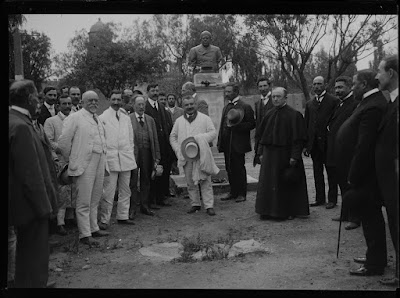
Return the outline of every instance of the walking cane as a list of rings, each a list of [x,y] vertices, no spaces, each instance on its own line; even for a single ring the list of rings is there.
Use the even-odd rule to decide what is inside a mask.
[[[339,251],[340,242],[341,228],[342,221],[343,209],[343,197],[342,199],[341,208],[339,222],[338,240],[337,247],[337,257],[338,259]]]

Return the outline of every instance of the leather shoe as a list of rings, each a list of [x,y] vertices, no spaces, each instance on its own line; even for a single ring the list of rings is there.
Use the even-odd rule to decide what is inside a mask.
[[[161,209],[158,205],[152,204],[151,205],[150,203],[149,208],[155,210],[160,210]]]
[[[228,196],[221,198],[221,201],[233,200],[236,199],[233,195],[232,197],[232,194],[229,194]]]
[[[194,213],[201,210],[201,207],[199,206],[192,206],[190,210],[186,212],[190,214],[193,213]]]
[[[314,207],[324,205],[324,203],[314,202],[316,203],[312,203],[311,202],[310,207]]]
[[[335,217],[337,218],[332,218],[332,221],[342,221],[343,223],[344,220],[343,219],[341,220],[340,217]]]
[[[357,269],[353,269],[349,271],[350,273],[350,275],[361,276],[370,276],[379,275],[383,275],[384,271],[384,269],[369,269],[363,266]]]
[[[328,202],[325,208],[328,209],[333,209],[336,205],[336,204],[332,202]]]
[[[246,198],[242,196],[238,196],[235,201],[236,202],[241,202],[246,201]]]
[[[150,210],[147,208],[141,208],[141,210],[140,210],[142,214],[148,215],[150,216],[154,216],[154,212]]]
[[[357,223],[352,222],[348,223],[345,227],[345,230],[350,230],[358,228],[360,225]]]
[[[216,214],[213,208],[208,208],[207,210],[207,214],[211,216],[217,215]]]
[[[99,230],[99,231],[94,232],[92,233],[92,237],[96,237],[94,238],[108,236],[111,234],[108,232]]]
[[[99,223],[98,225],[101,231],[102,230],[107,230],[108,229],[108,225],[105,223]]]
[[[58,225],[57,228],[57,234],[63,236],[67,235],[67,232],[64,226],[65,225]]]
[[[118,224],[129,225],[135,225],[134,221],[129,219],[125,220],[117,220]]]
[[[268,220],[272,219],[272,217],[268,215],[260,215],[260,220]]]
[[[366,257],[356,257],[352,260],[354,260],[354,262],[361,264],[365,264],[366,262]]]
[[[95,240],[90,237],[85,237],[80,239],[80,243],[87,245],[89,245],[91,248],[92,244],[94,246],[98,246],[99,244],[99,242]]]
[[[397,277],[393,277],[389,278],[384,278],[378,281],[383,285],[392,286],[397,286],[398,288],[399,284],[399,278]]]

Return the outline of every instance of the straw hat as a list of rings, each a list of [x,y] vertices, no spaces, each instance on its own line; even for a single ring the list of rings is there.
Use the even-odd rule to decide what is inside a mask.
[[[183,157],[187,160],[195,160],[199,158],[199,147],[194,137],[188,137],[182,142],[181,146],[181,150]]]
[[[227,117],[227,126],[230,127],[236,126],[238,124],[242,121],[244,116],[244,113],[243,109],[237,109],[233,108],[228,112]]]

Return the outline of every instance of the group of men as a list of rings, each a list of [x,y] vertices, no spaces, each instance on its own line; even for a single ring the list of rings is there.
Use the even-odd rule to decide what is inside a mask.
[[[176,94],[160,94],[158,84],[147,85],[147,96],[136,90],[113,91],[109,97],[110,107],[98,116],[99,95],[93,90],[83,92],[79,108],[80,92],[79,87],[70,87],[67,94],[61,95],[57,104],[57,89],[50,87],[44,89],[44,105],[39,104],[37,91],[33,83],[27,80],[15,82],[10,86],[9,155],[9,236],[14,230],[17,238],[15,272],[15,287],[46,287],[48,272],[48,226],[50,218],[57,218],[58,234],[67,234],[64,227],[69,209],[75,210],[80,242],[91,246],[99,243],[93,238],[107,236],[116,190],[118,195],[116,215],[117,223],[123,225],[135,225],[134,219],[140,213],[152,216],[156,210],[168,205],[170,172],[182,170],[185,175],[191,204],[188,214],[199,212],[203,203],[208,215],[215,215],[211,175],[219,173],[210,148],[216,138],[218,151],[223,152],[231,191],[221,201],[234,200],[238,203],[246,201],[247,191],[247,177],[245,165],[245,154],[251,151],[250,131],[256,128],[254,165],[261,164],[255,208],[261,219],[290,219],[309,216],[308,194],[302,154],[312,157],[317,201],[310,206],[325,205],[323,166],[327,169],[329,185],[327,209],[333,208],[337,204],[338,184],[343,198],[341,217],[351,221],[353,217],[362,224],[367,246],[366,258],[354,258],[365,265],[349,273],[356,275],[382,275],[386,262],[385,226],[381,209],[382,204],[386,207],[391,235],[396,251],[396,277],[382,282],[388,284],[398,283],[398,142],[397,136],[398,114],[398,57],[383,60],[379,66],[379,73],[368,70],[358,72],[353,78],[339,77],[335,83],[336,98],[326,93],[323,77],[316,77],[312,83],[316,97],[306,103],[305,117],[287,104],[287,89],[274,86],[264,76],[257,81],[262,98],[255,105],[255,114],[252,107],[239,97],[239,84],[227,83],[224,87],[225,106],[222,112],[219,133],[208,115],[207,101],[198,97],[193,82],[183,84],[181,107],[177,104]],[[378,87],[379,81],[379,88],[390,92],[389,105]],[[68,179],[61,184],[63,175]]]

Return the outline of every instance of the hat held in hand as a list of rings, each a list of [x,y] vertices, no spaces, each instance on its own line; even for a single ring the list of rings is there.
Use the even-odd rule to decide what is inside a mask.
[[[230,127],[236,126],[238,124],[242,121],[244,116],[244,113],[243,109],[237,109],[233,108],[228,112],[227,117],[227,126]]]
[[[199,158],[199,147],[194,137],[188,137],[182,142],[181,146],[181,150],[183,157],[187,160],[195,160]]]

